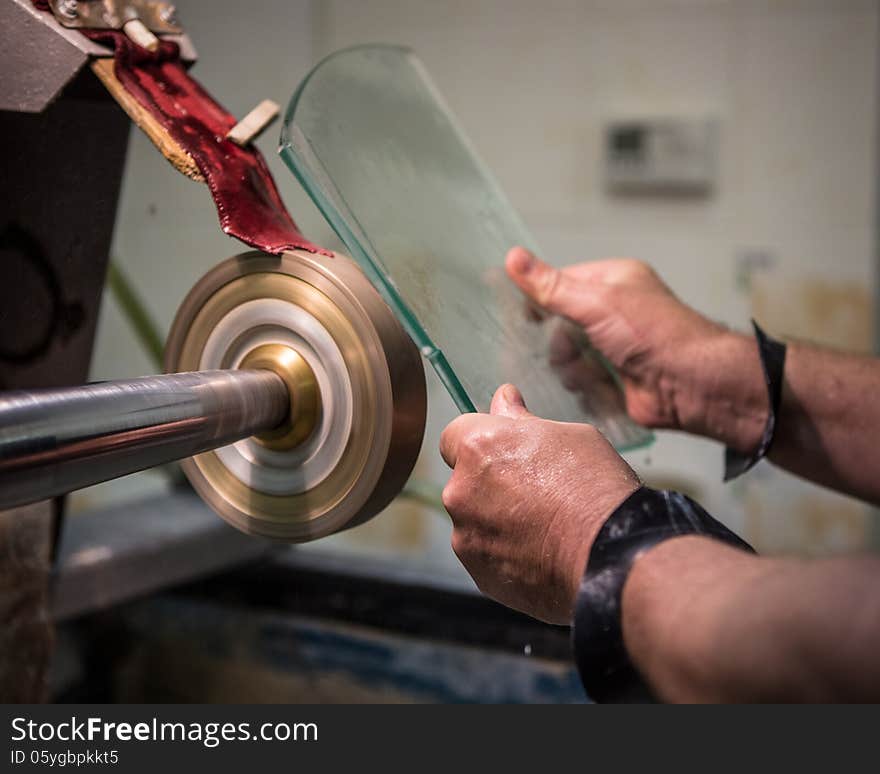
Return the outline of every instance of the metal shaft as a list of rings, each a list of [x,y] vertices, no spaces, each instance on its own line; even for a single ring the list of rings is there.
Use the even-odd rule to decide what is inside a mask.
[[[51,497],[147,468],[217,448],[282,424],[291,406],[284,380],[270,370],[220,370],[155,376],[68,388],[0,393],[0,510]]]

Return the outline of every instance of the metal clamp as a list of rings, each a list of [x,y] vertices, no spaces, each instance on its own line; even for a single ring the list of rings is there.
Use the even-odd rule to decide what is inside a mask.
[[[128,22],[139,21],[152,33],[180,33],[184,31],[177,21],[175,8],[172,4],[153,0],[49,0],[49,5],[54,16],[62,26],[70,28],[93,29],[122,29]]]

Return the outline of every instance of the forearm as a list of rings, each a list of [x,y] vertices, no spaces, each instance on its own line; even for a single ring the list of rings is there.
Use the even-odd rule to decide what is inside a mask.
[[[880,561],[871,559],[806,561],[760,558],[703,537],[681,537],[661,543],[636,560],[624,587],[622,605],[624,638],[630,658],[661,699],[672,701],[794,701],[877,700],[880,695],[880,620]]]
[[[807,479],[874,502],[880,502],[880,455],[876,454],[874,430],[880,428],[880,401],[876,397],[880,383],[880,361],[872,358],[841,353],[796,342],[788,343],[784,374],[782,398],[770,459],[776,464]],[[688,408],[682,410],[683,429],[713,438],[741,452],[748,453],[757,447],[767,418],[768,398],[754,338],[734,333],[724,333],[706,345],[698,367],[700,374],[690,381],[698,386],[683,402]]]

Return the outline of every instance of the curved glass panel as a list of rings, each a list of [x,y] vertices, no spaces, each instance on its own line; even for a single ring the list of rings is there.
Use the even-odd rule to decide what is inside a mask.
[[[505,275],[503,261],[508,248],[521,244],[539,253],[533,239],[456,122],[418,58],[409,49],[387,46],[362,46],[332,54],[316,66],[294,94],[285,117],[280,154],[433,366],[461,411],[487,410],[497,385],[510,381],[520,388],[531,411],[540,416],[565,421],[590,421],[621,450],[650,442],[652,434],[629,420],[615,377],[576,327],[559,318],[537,320],[517,288]]]

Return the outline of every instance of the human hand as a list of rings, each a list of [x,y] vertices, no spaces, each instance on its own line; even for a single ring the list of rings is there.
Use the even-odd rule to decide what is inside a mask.
[[[623,383],[628,413],[636,421],[648,427],[679,429],[716,438],[739,448],[750,448],[759,440],[767,410],[753,342],[704,317],[680,301],[646,263],[631,259],[614,259],[576,264],[559,270],[549,266],[519,246],[507,253],[506,270],[534,306],[567,318],[583,328],[591,344],[616,367]],[[552,338],[551,363],[573,390],[578,379],[590,380],[590,373],[580,373],[585,362],[577,345],[569,340],[562,326]],[[746,383],[735,370],[750,368]],[[748,384],[748,403],[743,400]]]
[[[634,472],[596,429],[589,425],[555,422],[530,415],[517,388],[506,384],[496,391],[489,414],[463,414],[448,425],[441,436],[441,455],[454,471],[443,492],[443,502],[453,521],[452,548],[482,592],[501,603],[551,623],[570,624],[574,600],[594,538],[607,518],[640,484]]]

